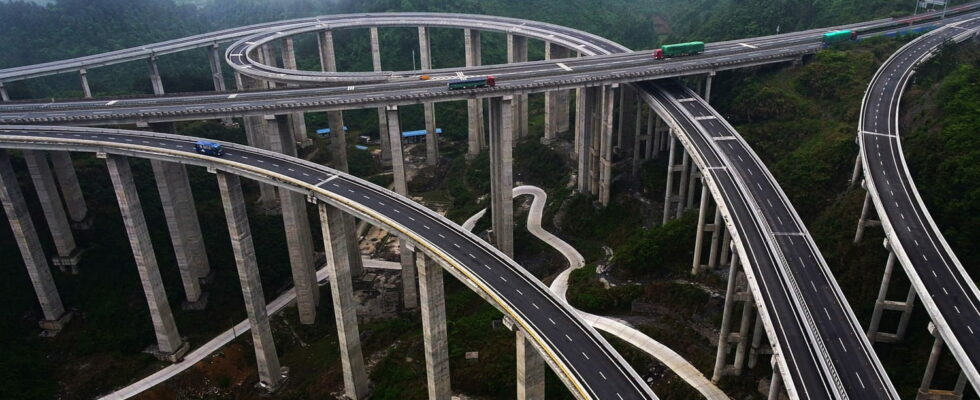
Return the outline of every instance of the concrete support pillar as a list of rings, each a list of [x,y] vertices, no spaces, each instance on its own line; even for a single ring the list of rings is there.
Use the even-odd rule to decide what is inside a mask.
[[[689,160],[689,177],[687,183],[685,210],[693,209],[696,198],[696,191],[701,177],[700,172],[693,160]]]
[[[716,74],[716,71],[711,71],[706,75],[704,89],[704,98],[706,103],[710,103],[711,94],[713,83],[713,79]]]
[[[307,135],[307,128],[303,111],[289,113],[289,117],[292,135],[296,143],[302,148],[313,144],[312,140]],[[283,62],[283,68],[293,70],[298,70],[295,53],[293,40],[290,36],[283,39],[281,51],[281,55]],[[293,87],[298,85],[289,85]]]
[[[428,390],[430,400],[440,400],[449,399],[451,395],[450,378],[444,292],[442,269],[439,265],[426,258],[423,254],[419,252],[418,263],[419,287],[420,292],[421,314],[423,329]]]
[[[402,195],[407,195],[407,186],[401,133],[397,106],[387,106],[386,111],[386,117],[388,129],[388,134],[391,146],[393,178],[395,192]],[[409,243],[400,239],[399,242],[402,284],[403,284],[403,306],[406,310],[418,308],[418,295],[415,288],[416,274],[415,258],[413,252],[409,247]]]
[[[514,134],[513,125],[514,99],[510,96],[490,98],[489,116],[490,124],[491,199],[491,209],[493,229],[496,247],[512,258],[514,254],[513,233],[514,226],[513,217],[513,146]]]
[[[263,116],[244,116],[244,128],[248,145],[251,146],[264,149],[270,149],[268,129],[268,124]],[[275,210],[278,210],[278,200],[275,187],[265,183],[259,183],[260,195],[257,202],[264,213],[271,213]],[[267,87],[264,83],[242,74],[236,73],[236,84],[239,90],[243,90],[262,89]]]
[[[164,89],[156,60],[157,60],[156,56],[151,56],[148,60],[149,75],[154,95],[161,96],[165,94]]]
[[[905,301],[891,301],[887,300],[887,296],[890,285],[890,280],[893,273],[896,260],[895,252],[889,251],[889,256],[885,268],[881,284],[867,332],[867,336],[870,341],[875,342],[894,343],[903,339],[909,323],[914,306],[916,295],[914,288],[910,287]],[[899,323],[895,333],[884,333],[879,331],[880,322],[885,310],[901,312]]]
[[[611,198],[611,186],[613,177],[612,173],[613,165],[614,131],[613,118],[618,88],[615,85],[604,90],[602,109],[602,131],[599,149],[598,160],[599,164],[598,191],[599,202],[604,206],[608,206]]]
[[[467,157],[472,158],[476,157],[482,150],[487,147],[484,120],[483,99],[467,99],[468,119],[468,144]],[[470,67],[482,65],[482,55],[481,32],[477,30],[464,29],[465,55],[466,66]]]
[[[7,102],[11,100],[3,82],[0,82],[0,101]]]
[[[313,250],[313,244],[307,211],[305,197],[301,193],[278,189],[294,285],[296,292],[296,301],[300,322],[304,324],[314,324],[316,316],[316,308],[319,302],[319,291],[316,280]],[[295,143],[289,131],[290,126],[288,117],[284,115],[277,115],[274,122],[277,127],[270,137],[273,150],[288,155],[296,156]]]
[[[730,257],[733,251],[732,248],[731,235],[727,228],[723,224],[722,226],[723,234],[721,243],[720,244],[720,256],[719,265],[723,267],[728,266]],[[716,213],[716,218],[721,224],[720,217],[720,213]]]
[[[91,225],[91,220],[74,167],[70,154],[66,151],[52,151],[49,152],[53,167],[54,172],[67,208],[68,214],[73,228],[78,229],[88,229]]]
[[[222,67],[223,63],[219,50],[219,45],[215,43],[208,47],[209,57],[209,62],[214,90],[217,92],[226,92],[226,84],[224,80]]]
[[[678,145],[678,141],[675,135],[669,134],[668,162],[663,219],[662,223],[665,224],[676,215],[678,218],[683,211],[683,207],[680,195],[676,194],[674,185],[676,172],[680,172],[682,178],[677,192],[684,193],[684,189],[686,183],[685,179],[687,175],[684,172],[686,168],[687,155],[683,147]],[[683,154],[683,160],[681,164],[676,164],[677,152],[678,147]],[[677,205],[677,213],[673,211],[672,206],[675,202]]]
[[[334,48],[334,44],[331,30],[325,30],[319,32],[317,35],[319,52],[321,67],[321,71],[326,72],[337,72],[336,58]]]
[[[52,257],[52,263],[67,271],[77,273],[77,266],[80,260],[81,252],[77,245],[67,217],[63,208],[60,195],[46,155],[43,151],[24,150],[23,154],[39,200],[41,204],[46,221],[54,241],[57,256]]]
[[[350,399],[362,399],[368,395],[368,380],[362,353],[356,311],[357,306],[353,297],[352,277],[348,251],[348,237],[354,233],[347,230],[343,213],[336,208],[324,203],[319,203],[319,212],[329,275],[329,279],[340,348],[344,380],[345,396]]]
[[[580,90],[577,105],[578,111],[576,125],[576,153],[578,157],[578,191],[584,194],[592,194],[594,189],[591,182],[592,170],[592,145],[594,138],[600,135],[597,129],[599,117],[597,110],[601,107],[602,91],[601,87],[587,87]]]
[[[753,335],[747,363],[748,368],[754,368],[757,363],[758,356],[761,352],[761,346],[764,333],[763,328],[763,323],[761,315],[757,315],[756,318],[753,331]]]
[[[739,333],[737,337],[737,344],[734,362],[733,374],[737,376],[741,375],[745,364],[745,360],[750,338],[750,326],[755,308],[752,299],[750,298],[744,300]]]
[[[866,193],[861,215],[858,224],[854,240],[854,244],[860,243],[863,237],[864,231],[866,227],[880,226],[880,221],[874,220],[869,218],[872,202],[870,193]]]
[[[391,166],[391,159],[390,140],[388,136],[387,121],[384,107],[378,107],[379,135],[379,139],[381,151],[381,164],[386,167]],[[382,67],[380,55],[379,33],[377,27],[370,27],[370,36],[373,70],[376,72],[382,72]]]
[[[0,150],[0,199],[14,235],[43,314],[43,320],[39,321],[39,325],[50,335],[57,333],[70,318],[70,314],[66,312],[52,277],[49,266],[14,171],[11,164],[9,156],[5,150]]]
[[[567,132],[569,124],[568,104],[569,98],[569,94],[567,90],[558,90],[545,93],[545,122],[544,135],[541,142],[549,143],[555,140],[559,134]],[[545,59],[560,59],[567,58],[569,53],[568,49],[554,43],[545,43]]]
[[[723,311],[723,316],[720,330],[715,364],[712,377],[712,381],[716,383],[720,380],[724,373],[724,369],[729,351],[729,341],[731,321],[733,316],[733,311],[735,300],[735,289],[738,271],[736,267],[738,258],[733,259],[733,266],[730,270],[728,280]]]
[[[689,189],[691,162],[689,153],[684,149],[682,147],[682,159],[680,173],[680,183],[678,189],[678,197],[675,217],[679,219],[683,214],[686,208]]]
[[[634,179],[639,178],[639,169],[643,161],[649,158],[649,149],[651,146],[652,136],[650,130],[652,126],[644,128],[644,122],[649,122],[649,117],[645,114],[653,114],[653,111],[648,108],[645,103],[640,100],[638,104],[635,121],[635,133],[634,137],[633,148],[630,154],[632,159],[630,176]]]
[[[773,367],[773,372],[772,377],[770,383],[769,391],[767,396],[768,400],[778,400],[779,396],[782,391],[782,377],[778,371],[778,367],[774,362]]]
[[[237,269],[249,322],[257,364],[260,386],[268,391],[275,391],[280,385],[284,378],[276,350],[271,330],[253,242],[239,176],[218,171],[217,177]]]
[[[514,95],[514,113],[513,117],[514,135],[514,139],[519,139],[528,135],[528,113],[527,94]],[[507,34],[507,63],[519,63],[528,61],[528,48],[527,37],[511,34]]]
[[[206,279],[211,271],[190,185],[184,165],[180,164],[156,160],[151,160],[151,164],[156,180],[157,186],[175,253],[177,263],[185,293],[188,308],[203,307],[207,297],[202,298],[201,281]]]
[[[516,336],[517,366],[517,400],[545,400],[545,367],[544,360],[531,343],[529,338],[520,329],[516,329]]]
[[[128,159],[121,156],[109,156],[106,161],[133,253],[149,308],[157,342],[156,348],[152,350],[156,356],[174,362],[179,361],[187,350],[187,345],[180,336],[169,305],[157,262]]]
[[[426,134],[426,149],[427,153],[426,163],[429,165],[437,165],[439,157],[439,149],[438,136],[435,131],[436,127],[434,103],[430,102],[423,103]],[[428,27],[420,26],[418,30],[420,54],[420,59],[421,71],[432,70],[430,42]]]
[[[858,180],[861,174],[862,168],[862,158],[860,153],[856,157],[855,164],[852,173],[852,175],[849,181],[848,186],[849,189],[853,188],[859,181]]]
[[[916,400],[959,400],[963,398],[967,382],[965,374],[961,371],[956,382],[953,390],[943,390],[931,389],[934,376],[944,346],[944,342],[934,324],[930,322],[928,326],[929,331],[935,338],[934,344],[931,351],[923,378],[916,396]]]
[[[638,130],[636,126],[636,116],[638,112],[636,92],[631,85],[625,84],[620,86],[619,93],[619,114],[615,145],[618,154],[625,155],[632,155],[635,137]]]
[[[698,223],[696,233],[694,253],[691,275],[696,275],[700,272],[702,265],[703,242],[705,229],[705,222],[708,205],[707,187],[703,185],[698,218]]]
[[[84,98],[89,99],[93,97],[92,94],[87,77],[87,72],[84,68],[79,70],[79,75],[80,83],[83,93]]]
[[[718,258],[719,248],[725,244],[720,239],[720,234],[723,230],[727,232],[725,225],[722,224],[721,211],[716,205],[715,209],[713,222],[710,227],[711,235],[711,241],[709,253],[709,258],[707,266],[707,270],[715,270],[718,266]],[[705,185],[702,185],[702,196],[710,196]],[[722,248],[722,252],[726,251],[726,249]]]

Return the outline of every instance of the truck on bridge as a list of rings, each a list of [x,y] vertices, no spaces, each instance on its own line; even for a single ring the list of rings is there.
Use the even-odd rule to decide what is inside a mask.
[[[824,48],[828,47],[833,44],[843,42],[850,40],[856,40],[858,35],[858,31],[846,30],[839,30],[825,33],[822,38]]]
[[[704,52],[705,46],[704,42],[697,41],[695,42],[691,42],[666,45],[659,49],[654,50],[653,57],[658,60],[676,56],[680,56],[695,55]]]

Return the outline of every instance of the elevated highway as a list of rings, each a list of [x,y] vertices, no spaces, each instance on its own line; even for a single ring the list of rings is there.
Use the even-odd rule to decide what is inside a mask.
[[[980,335],[980,293],[974,280],[967,273],[932,218],[917,189],[903,154],[899,121],[901,97],[917,66],[932,56],[948,43],[963,41],[974,36],[980,25],[980,20],[975,19],[948,26],[910,42],[893,55],[878,71],[868,88],[862,106],[858,135],[864,182],[886,235],[888,247],[900,263],[943,340],[949,348],[974,388],[980,391]],[[880,309],[876,309],[876,319],[880,319]]]
[[[678,140],[690,152],[722,213],[745,269],[783,380],[793,398],[898,398],[808,233],[775,181],[745,142],[704,100],[672,83],[643,83],[637,84],[645,101],[671,125]],[[193,138],[103,129],[2,126],[1,147],[102,152],[161,159],[227,171],[311,196],[393,230],[418,246],[533,334],[535,345],[576,394],[584,398],[655,398],[634,371],[591,329],[547,293],[547,289],[501,253],[423,207],[344,174],[275,153],[228,144],[229,152],[222,160],[193,154]],[[467,75],[492,74],[503,78],[497,88],[447,92],[444,82],[414,80],[410,74],[382,73],[383,82],[336,88],[294,88],[283,90],[50,103],[7,103],[0,105],[0,123],[64,123],[82,125],[186,120],[305,111],[335,110],[487,97],[632,82],[694,74],[792,59],[819,49],[819,35],[814,31],[711,45],[705,55],[654,63],[646,53],[633,53],[615,43],[566,28],[548,33],[548,41],[578,42],[577,51],[591,57],[455,70]],[[322,19],[261,27],[266,38],[324,28]],[[301,80],[378,79],[374,77],[307,74],[290,72]],[[861,25],[874,30],[904,29],[904,25],[888,20]],[[50,63],[32,73],[55,73],[81,65]],[[0,81],[29,76],[29,68],[12,73],[0,70]],[[283,71],[270,70],[284,76],[259,78],[295,83]],[[173,46],[197,46],[208,43],[201,37]],[[373,26],[370,15],[358,20],[365,26]],[[238,55],[242,70],[259,69],[248,65]],[[137,52],[103,60],[138,57]],[[229,37],[253,32],[225,31]],[[971,18],[972,8],[956,18]],[[411,22],[393,21],[401,27]],[[437,26],[458,26],[448,22]]]

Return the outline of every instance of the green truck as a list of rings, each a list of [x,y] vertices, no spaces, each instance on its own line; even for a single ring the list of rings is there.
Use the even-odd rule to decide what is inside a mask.
[[[666,45],[661,48],[654,51],[653,55],[655,59],[662,59],[670,57],[678,56],[695,55],[703,52],[705,48],[704,42],[696,41],[698,42],[691,42]]]
[[[823,44],[825,48],[833,44],[857,39],[857,32],[850,30],[839,30],[837,31],[828,32],[823,35]]]

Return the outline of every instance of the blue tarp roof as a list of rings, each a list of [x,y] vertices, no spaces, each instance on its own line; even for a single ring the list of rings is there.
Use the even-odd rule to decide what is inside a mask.
[[[427,131],[425,130],[416,130],[414,131],[404,131],[402,134],[403,137],[412,137],[423,136],[425,135]],[[442,129],[440,128],[436,128],[435,130],[436,134],[440,134],[442,133]]]
[[[325,129],[320,129],[316,130],[316,134],[321,135],[329,134],[331,131],[331,129],[329,128],[323,128]],[[344,128],[344,132],[348,131],[348,127],[345,124]]]

